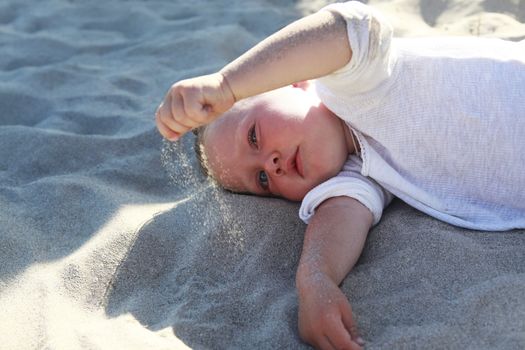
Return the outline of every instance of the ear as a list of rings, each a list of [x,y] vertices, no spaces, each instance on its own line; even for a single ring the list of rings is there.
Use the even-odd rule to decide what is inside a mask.
[[[298,82],[292,84],[292,87],[297,88],[299,88],[306,91],[310,86],[310,82],[307,80]]]

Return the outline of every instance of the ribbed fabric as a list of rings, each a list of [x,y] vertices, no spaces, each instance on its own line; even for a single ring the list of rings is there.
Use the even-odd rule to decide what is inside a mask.
[[[371,210],[377,223],[392,194],[425,213],[451,224],[472,229],[487,230],[506,230],[525,227],[525,40],[519,43],[487,38],[392,38],[392,29],[381,16],[369,7],[358,2],[329,5],[325,10],[337,12],[346,19],[349,41],[354,55],[348,65],[316,82],[317,91],[324,104],[341,118],[356,132],[361,148],[362,163],[358,169],[351,156],[347,163],[351,176],[344,168],[340,175],[315,188],[304,198],[299,215],[306,223],[322,201],[340,193],[356,198]],[[359,185],[355,185],[355,179],[360,177]],[[344,177],[352,181],[341,181]]]

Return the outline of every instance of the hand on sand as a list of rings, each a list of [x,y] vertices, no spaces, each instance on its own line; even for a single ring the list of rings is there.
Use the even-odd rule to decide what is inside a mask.
[[[301,285],[299,289],[299,330],[301,338],[318,349],[326,350],[341,349],[349,349],[353,350],[362,349],[364,342],[360,336],[352,316],[352,312],[350,304],[347,298],[333,281],[326,276],[322,276],[316,275]]]
[[[231,108],[235,102],[235,97],[225,77],[220,73],[217,73],[180,81],[171,86],[164,99],[157,109],[156,114],[156,122],[159,132],[166,138],[172,141],[176,141],[184,134],[194,128],[210,123],[221,114]]]

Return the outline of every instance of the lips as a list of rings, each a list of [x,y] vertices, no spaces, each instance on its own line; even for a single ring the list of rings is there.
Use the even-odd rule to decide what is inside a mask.
[[[293,170],[302,177],[304,177],[302,159],[300,155],[299,147],[298,146],[294,153],[290,155],[286,162],[286,169],[287,171],[291,171]]]
[[[297,148],[295,155],[295,159],[294,161],[297,171],[301,177],[304,177],[304,172],[302,161],[302,159],[300,155],[299,148]]]

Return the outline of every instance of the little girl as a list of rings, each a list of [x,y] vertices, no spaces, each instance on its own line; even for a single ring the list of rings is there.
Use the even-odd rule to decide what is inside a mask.
[[[525,53],[525,41],[516,43],[493,39],[467,38],[428,38],[408,39],[392,38],[392,29],[380,15],[359,1],[329,6],[314,14],[293,23],[263,41],[215,74],[174,83],[157,111],[156,118],[158,129],[164,137],[174,141],[188,131],[208,124],[199,134],[205,166],[212,177],[227,188],[235,191],[278,196],[302,202],[300,216],[308,225],[296,279],[299,297],[299,332],[304,340],[321,349],[358,348],[363,344],[352,317],[350,304],[338,286],[358,259],[370,227],[379,221],[384,208],[394,195],[427,214],[454,225],[481,230],[506,230],[525,227]]]

